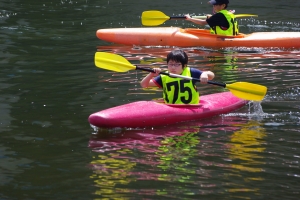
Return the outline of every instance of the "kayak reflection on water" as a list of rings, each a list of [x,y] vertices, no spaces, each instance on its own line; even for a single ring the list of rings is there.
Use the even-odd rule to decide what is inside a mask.
[[[98,129],[96,133],[92,135],[88,146],[96,153],[90,165],[93,170],[93,175],[89,176],[97,186],[97,191],[94,193],[100,195],[110,190],[110,195],[117,194],[121,195],[117,192],[121,186],[125,194],[135,192],[142,193],[141,190],[132,188],[131,184],[138,180],[142,180],[146,181],[157,180],[175,183],[179,182],[193,185],[189,191],[185,190],[184,192],[192,192],[193,186],[204,192],[207,184],[205,180],[214,178],[211,168],[219,168],[218,170],[223,177],[224,181],[236,178],[245,171],[252,172],[258,172],[262,170],[260,166],[263,165],[261,152],[264,152],[263,143],[263,139],[265,136],[264,130],[259,122],[241,117],[233,116],[220,116],[213,119],[200,122],[192,122],[180,123],[174,126],[164,127],[157,127],[141,129]],[[154,187],[146,189],[148,193],[159,194],[162,196],[172,196],[173,194],[160,193],[159,190]],[[249,181],[259,181],[259,175],[251,174],[241,176]],[[174,170],[177,173],[167,173]],[[224,160],[227,160],[228,164],[224,164]],[[217,187],[217,185],[211,185],[211,187]],[[243,188],[246,191],[251,189]],[[180,191],[184,188],[178,188]],[[198,168],[199,164],[202,168]]]

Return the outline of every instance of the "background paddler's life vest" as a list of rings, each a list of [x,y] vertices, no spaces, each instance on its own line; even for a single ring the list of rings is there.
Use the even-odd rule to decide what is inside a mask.
[[[223,35],[230,36],[238,35],[239,32],[238,27],[237,21],[233,13],[230,12],[226,10],[222,10],[218,12],[221,13],[226,17],[226,18],[229,24],[229,28],[227,29],[225,29],[219,26],[212,27],[210,30],[210,33],[213,34]]]

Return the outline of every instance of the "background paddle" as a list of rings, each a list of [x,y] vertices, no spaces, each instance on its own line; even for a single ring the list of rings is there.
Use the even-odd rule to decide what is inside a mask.
[[[119,55],[105,52],[95,52],[95,65],[100,68],[118,72],[125,72],[131,70],[141,70],[150,72],[154,72],[154,70],[150,68],[143,68],[136,66],[132,65],[127,59]],[[226,88],[230,90],[232,94],[242,99],[249,100],[257,101],[261,101],[264,97],[267,91],[266,87],[261,85],[245,82],[238,82],[230,84],[214,82],[215,81],[208,81],[208,85],[209,84],[220,86]],[[171,77],[176,77],[191,80],[199,81],[201,80],[190,77],[164,72],[160,72],[160,74],[167,75]]]
[[[148,26],[155,26],[163,24],[165,21],[173,19],[186,19],[186,17],[184,16],[173,16],[171,17],[164,14],[163,12],[155,10],[152,10],[148,11],[144,11],[142,14],[141,20],[143,25]],[[256,17],[259,15],[245,14],[238,14],[234,16],[237,18],[242,17]],[[206,16],[192,16],[192,18],[202,19],[206,19]]]

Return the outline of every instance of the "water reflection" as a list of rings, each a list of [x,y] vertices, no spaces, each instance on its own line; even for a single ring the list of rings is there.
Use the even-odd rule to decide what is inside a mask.
[[[234,133],[231,137],[231,143],[229,152],[231,160],[235,160],[239,159],[243,162],[247,163],[247,165],[259,165],[264,164],[264,162],[258,161],[255,160],[260,159],[264,157],[258,155],[256,155],[265,150],[265,148],[261,147],[264,143],[263,139],[266,135],[266,134],[263,127],[262,129],[262,124],[259,123],[255,121],[250,121],[249,123],[240,130],[235,132]],[[250,172],[259,172],[263,170],[260,168],[257,169],[253,167],[246,167],[239,165],[232,165],[232,167],[241,170],[246,170]]]
[[[226,116],[220,116],[213,119],[200,122],[190,122],[180,123],[170,127],[157,127],[141,129],[97,129],[90,139],[89,146],[96,153],[90,165],[94,172],[90,177],[96,185],[97,189],[95,193],[103,197],[111,198],[120,197],[126,198],[133,192],[150,196],[154,194],[161,196],[163,198],[174,198],[177,194],[190,195],[205,194],[214,193],[235,192],[243,190],[244,192],[257,190],[257,188],[247,188],[239,184],[245,180],[259,181],[260,177],[248,173],[257,173],[262,171],[263,162],[263,158],[260,154],[264,149],[264,141],[265,133],[261,123],[257,121],[248,119],[252,115],[245,115],[242,118],[240,113],[233,114]],[[232,177],[236,178],[230,185],[230,191],[223,186]],[[149,184],[155,180],[155,185]],[[144,190],[144,184],[148,186]],[[243,176],[243,180],[239,179]]]
[[[128,193],[131,191],[127,189],[122,189],[122,186],[117,185],[127,185],[131,182],[136,180],[130,177],[134,167],[135,167],[136,163],[125,157],[131,157],[132,150],[126,149],[121,149],[116,151],[116,152],[105,155],[99,155],[92,160],[91,165],[93,168],[93,174],[89,177],[94,180],[94,185],[98,188],[95,194],[110,198],[119,198],[123,196],[122,193]]]
[[[188,161],[196,155],[196,151],[195,147],[199,142],[199,136],[196,136],[200,127],[187,127],[181,126],[165,128],[165,127],[149,129],[133,130],[98,130],[97,134],[93,136],[90,141],[90,146],[95,151],[101,154],[91,163],[94,173],[91,177],[97,184],[100,188],[95,193],[105,197],[105,194],[100,183],[104,183],[103,179],[109,183],[113,182],[113,184],[106,184],[104,188],[110,187],[110,190],[116,194],[120,194],[120,188],[123,188],[121,193],[131,193],[133,192],[146,195],[173,196],[164,190],[163,184],[169,182],[181,182],[189,178],[185,175],[174,176],[170,171],[177,171],[182,174],[188,172]],[[144,188],[141,181],[146,181],[147,186],[153,180],[160,182],[150,187]],[[109,152],[108,157],[104,157],[101,152]],[[107,163],[112,163],[109,167]],[[139,185],[134,184],[138,181]]]

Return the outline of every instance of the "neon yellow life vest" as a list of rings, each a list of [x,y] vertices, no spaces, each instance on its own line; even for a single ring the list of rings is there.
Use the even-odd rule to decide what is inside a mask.
[[[229,24],[229,28],[227,30],[223,30],[220,26],[213,27],[210,29],[210,33],[213,34],[224,35],[229,36],[233,36],[238,34],[239,33],[237,21],[233,13],[230,12],[226,10],[222,10],[218,12],[221,13],[226,17],[226,18]]]
[[[162,82],[163,86],[163,96],[165,103],[172,104],[199,104],[199,94],[197,91],[196,87],[193,85],[192,80],[187,80],[180,78],[173,78],[166,75],[161,75]],[[185,67],[181,75],[191,77],[190,67]]]

